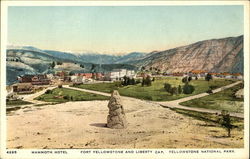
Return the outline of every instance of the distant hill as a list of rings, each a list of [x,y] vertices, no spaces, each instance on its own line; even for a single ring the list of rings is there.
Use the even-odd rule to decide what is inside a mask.
[[[243,36],[236,37],[231,37],[219,39],[215,39],[202,41],[192,44],[163,51],[154,51],[150,53],[144,53],[134,52],[124,55],[119,56],[91,53],[76,53],[64,52],[49,50],[43,50],[30,46],[23,46],[19,47],[15,46],[8,46],[6,59],[7,63],[7,85],[16,82],[16,77],[20,75],[27,74],[52,73],[56,71],[65,70],[73,72],[106,72],[118,68],[123,68],[137,70],[138,68],[145,67],[146,69],[155,68],[159,69],[163,72],[188,72],[194,70],[203,70],[213,72],[220,72],[243,73],[244,68],[243,49]],[[53,61],[56,63],[61,61],[63,65],[57,65],[53,68],[50,67]]]
[[[202,41],[189,45],[167,50],[166,51],[154,52],[147,54],[146,56],[139,59],[128,61],[127,63],[135,65],[139,67],[145,67],[146,69],[155,68],[159,69],[163,72],[188,72],[192,70],[204,70],[212,72],[224,72],[239,73],[243,73],[244,60],[243,57],[243,36],[239,36],[237,37],[231,37],[219,39],[215,39]]]
[[[8,48],[7,53],[6,59],[7,67],[7,85],[17,82],[17,76],[27,74],[55,73],[53,72],[63,70],[77,73],[78,72],[105,72],[110,71],[117,68],[123,68],[136,70],[137,68],[136,66],[125,64],[109,63],[111,64],[92,64],[91,62],[95,59],[99,59],[105,55],[86,55],[79,57],[77,55],[55,51],[46,51],[38,49],[34,47],[29,46],[21,47],[12,47],[14,46]],[[58,62],[62,62],[62,65],[57,65],[53,68],[51,68],[52,61],[56,64]],[[121,58],[125,56],[114,56],[113,58],[121,59],[126,61],[126,58]],[[104,59],[107,63],[108,59]],[[111,58],[112,56],[106,55]],[[82,65],[85,67],[80,67]]]
[[[95,53],[73,53],[65,52],[50,50],[45,50],[43,51],[53,56],[63,58],[61,59],[66,59],[77,60],[81,62],[87,63],[100,64],[112,64],[125,63],[128,61],[142,57],[146,55],[145,53],[134,52],[124,55],[118,55],[120,56],[115,55],[111,55]]]

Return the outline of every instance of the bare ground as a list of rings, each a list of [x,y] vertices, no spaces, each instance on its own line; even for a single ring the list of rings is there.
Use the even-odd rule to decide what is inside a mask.
[[[123,100],[126,116],[129,124],[127,129],[110,129],[106,127],[106,122],[108,111],[107,105],[109,101],[94,101],[72,102],[54,105],[50,105],[39,107],[32,106],[12,112],[7,117],[7,148],[71,148],[243,148],[243,132],[236,129],[232,130],[232,138],[224,137],[227,133],[225,129],[217,127],[212,124],[197,120],[177,113],[167,108],[163,108],[157,104],[150,103],[143,101],[124,98]]]

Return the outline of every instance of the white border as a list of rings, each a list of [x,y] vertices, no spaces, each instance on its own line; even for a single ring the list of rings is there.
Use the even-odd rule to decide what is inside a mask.
[[[249,153],[249,89],[249,22],[249,1],[182,1],[34,1],[1,1],[1,95],[0,93],[1,101],[1,153],[0,158],[42,158],[109,158],[174,158],[212,158],[210,159],[219,158],[239,158],[241,159],[246,158]],[[133,154],[127,154],[119,155],[115,154],[111,155],[97,155],[93,154],[89,155],[85,155],[80,153],[81,150],[67,149],[68,155],[32,155],[30,150],[26,149],[22,150],[17,150],[19,155],[6,155],[6,113],[6,105],[5,101],[6,93],[5,87],[6,79],[6,55],[5,53],[7,41],[7,7],[10,6],[160,6],[162,5],[184,5],[188,6],[193,5],[244,5],[244,77],[245,81],[244,82],[245,86],[244,93],[245,94],[244,109],[245,116],[244,127],[245,134],[244,139],[244,144],[245,144],[243,149],[234,149],[236,153],[230,154],[217,154],[210,153],[206,155],[202,154],[201,153],[197,155],[193,154],[170,154],[168,153],[163,155]],[[184,149],[187,150],[205,150],[203,149]],[[160,149],[167,152],[172,149]],[[173,149],[176,150],[185,150],[183,149]],[[149,149],[154,151],[158,149]],[[222,149],[215,149],[218,150],[224,150]],[[48,149],[54,151],[56,150]]]

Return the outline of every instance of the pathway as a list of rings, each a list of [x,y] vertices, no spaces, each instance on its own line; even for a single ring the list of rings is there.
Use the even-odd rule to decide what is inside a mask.
[[[216,110],[201,108],[189,107],[180,105],[179,103],[187,101],[194,99],[203,97],[209,95],[208,93],[203,93],[199,94],[183,98],[171,101],[159,102],[150,101],[142,100],[143,101],[148,102],[146,103],[158,104],[162,106],[162,107],[173,108],[178,108],[186,110],[209,113],[220,114],[221,112],[220,110]],[[91,93],[97,94],[105,96],[110,96],[110,93],[106,93],[92,90],[85,89],[73,87],[69,87],[68,85],[63,85],[64,88],[67,88],[82,91],[86,92]],[[228,88],[230,88],[240,83],[242,83],[242,81],[237,81],[237,82],[221,87],[214,90],[212,91],[215,93],[219,92]],[[230,113],[230,115],[235,117],[244,118],[244,114],[240,113]],[[132,100],[141,100],[141,99],[134,98],[130,97],[126,97],[122,96],[122,98],[124,98]]]
[[[202,93],[200,94],[199,94],[183,98],[171,101],[159,102],[158,102],[161,106],[171,108],[178,108],[182,109],[195,111],[202,112],[211,113],[215,113],[220,114],[221,112],[220,110],[216,110],[201,108],[189,107],[180,105],[180,103],[194,99],[210,95],[207,93]],[[217,89],[213,90],[213,93],[216,93],[232,87],[240,83],[242,83],[242,81],[237,81],[237,82],[221,87]],[[230,113],[231,116],[239,117],[240,118],[244,118],[244,114],[240,113]]]
[[[48,105],[48,102],[43,101],[35,100],[35,98],[43,94],[48,90],[51,90],[57,87],[55,86],[51,87],[49,87],[41,91],[34,93],[35,94],[22,95],[19,97],[23,97],[23,100],[29,102],[33,103],[34,104],[46,104],[47,103]]]

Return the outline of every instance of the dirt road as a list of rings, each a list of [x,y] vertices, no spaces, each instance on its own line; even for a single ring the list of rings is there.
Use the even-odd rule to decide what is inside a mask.
[[[123,99],[136,100],[144,101],[145,102],[149,103],[158,104],[162,106],[162,107],[173,108],[177,108],[194,111],[201,112],[212,113],[216,114],[220,114],[222,112],[218,110],[205,109],[203,108],[198,108],[183,106],[179,104],[179,103],[194,99],[210,95],[207,93],[202,93],[200,94],[199,94],[183,98],[177,100],[162,102],[156,102],[143,100],[130,97],[126,97],[122,96]],[[106,96],[110,96],[110,94],[108,93],[101,92],[97,91],[84,89],[72,87],[67,86],[69,85],[64,85],[63,87],[76,90],[102,95]],[[242,81],[237,81],[237,82],[230,84],[226,86],[221,87],[214,90],[212,91],[215,93],[222,91],[222,90],[230,88],[240,83],[242,83]],[[240,118],[244,118],[244,114],[240,113],[230,113],[231,116],[239,117]]]
[[[176,100],[163,102],[158,102],[161,106],[171,108],[178,108],[182,109],[195,111],[202,112],[211,113],[215,113],[219,114],[222,112],[218,110],[205,109],[203,108],[198,108],[183,106],[179,104],[179,103],[202,97],[210,95],[207,93],[202,93],[200,94],[199,94]],[[226,86],[224,86],[220,88],[213,90],[213,93],[216,93],[232,87],[238,84],[242,83],[242,81],[237,81],[237,82],[230,84]],[[231,116],[239,117],[240,118],[244,118],[244,114],[240,113],[230,113]]]
[[[47,102],[36,100],[35,99],[35,98],[43,94],[48,90],[51,90],[57,87],[55,86],[51,86],[53,87],[49,87],[41,91],[35,93],[33,94],[23,95],[19,96],[22,97],[24,101],[30,102],[34,104],[45,104],[49,102]]]

